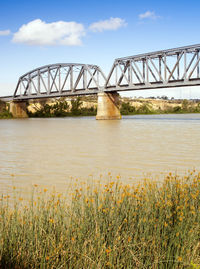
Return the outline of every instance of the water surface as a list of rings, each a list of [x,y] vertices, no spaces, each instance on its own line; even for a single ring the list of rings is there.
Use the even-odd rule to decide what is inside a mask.
[[[95,178],[101,174],[106,175],[109,171],[114,175],[120,174],[123,180],[127,181],[138,178],[142,175],[147,175],[151,174],[158,175],[162,173],[173,172],[184,173],[189,169],[200,169],[200,114],[188,114],[174,115],[148,115],[126,116],[121,120],[117,121],[96,121],[94,117],[66,118],[30,119],[0,120],[0,188],[2,192],[7,191],[10,186],[17,185],[26,188],[27,185],[36,183],[45,186],[55,186],[61,188],[65,183],[71,181],[70,177],[86,179],[90,174]]]

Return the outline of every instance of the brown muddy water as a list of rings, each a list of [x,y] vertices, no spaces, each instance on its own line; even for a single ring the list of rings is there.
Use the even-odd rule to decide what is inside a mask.
[[[135,180],[145,176],[155,177],[162,180],[163,175],[170,172],[185,173],[190,169],[200,169],[200,114],[190,114],[174,115],[148,115],[124,116],[122,120],[116,121],[96,121],[94,117],[62,118],[32,119],[0,120],[0,193],[6,193],[14,186],[20,187],[25,191],[31,184],[38,184],[42,186],[54,186],[61,190],[70,182],[79,178],[84,180],[91,179],[102,178],[107,177],[109,172],[115,177],[120,174],[122,181],[127,182]]]

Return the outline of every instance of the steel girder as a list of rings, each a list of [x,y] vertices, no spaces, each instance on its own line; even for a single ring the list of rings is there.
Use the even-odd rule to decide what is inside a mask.
[[[200,48],[200,44],[196,45],[154,52],[116,59],[106,80],[105,87],[105,92],[134,90],[140,90],[160,88],[191,86],[200,85],[200,53],[199,55]]]
[[[79,95],[96,94],[104,89],[101,85],[104,85],[106,78],[99,66],[93,65],[82,64],[68,63],[60,63],[58,64],[48,65],[40,67],[29,72],[20,77],[18,81],[17,86],[14,93],[14,100],[20,100],[57,97]]]

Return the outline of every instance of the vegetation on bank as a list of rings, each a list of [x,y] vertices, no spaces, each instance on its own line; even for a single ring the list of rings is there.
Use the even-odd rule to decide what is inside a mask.
[[[97,108],[96,105],[91,106],[88,108],[83,106],[82,98],[80,97],[71,100],[71,106],[67,101],[63,100],[57,100],[56,103],[49,105],[50,104],[45,104],[39,108],[36,107],[37,110],[34,112],[28,111],[29,117],[55,117],[78,116],[95,116],[97,112]],[[183,113],[200,113],[200,102],[196,105],[188,100],[184,100],[179,104],[181,105],[171,106],[166,103],[164,108],[161,109],[160,107],[156,109],[153,106],[151,102],[147,101],[148,102],[142,102],[141,106],[136,107],[132,105],[130,101],[121,101],[119,105],[121,114],[123,115],[156,114],[167,114],[172,113],[170,114]],[[97,100],[93,100],[94,105]]]
[[[14,206],[9,206],[11,197],[7,196],[2,197],[0,204],[1,217],[0,226],[0,268],[79,268],[171,268],[199,268],[200,260],[200,174],[193,171],[183,178],[170,173],[161,183],[146,179],[141,184],[125,185],[121,184],[118,179],[113,180],[110,175],[110,182],[103,186],[99,183],[92,188],[80,186],[73,191],[71,203],[68,196],[49,192],[45,189],[41,191],[36,184],[29,204],[23,203],[23,197],[18,197],[14,192]]]
[[[150,103],[152,102],[146,102],[142,103],[142,105],[137,108],[130,103],[129,101],[125,102],[121,102],[120,111],[122,115],[127,115],[146,114],[172,114],[183,113],[181,114],[188,113],[200,113],[200,103],[199,103],[196,105],[193,103],[185,99],[185,101],[184,99],[180,105],[177,105],[173,107],[168,105],[166,105],[164,109],[158,108],[159,109],[154,109],[152,104]]]
[[[12,114],[8,111],[6,102],[4,102],[0,100],[0,119],[5,119],[12,118]]]
[[[29,117],[56,117],[79,116],[96,116],[97,110],[97,98],[91,96],[87,97],[80,97],[72,99],[70,102],[62,98],[58,100],[51,104],[45,102],[40,101],[39,108],[37,103],[33,106],[35,110],[30,110],[30,108],[27,109],[27,113]],[[200,103],[195,103],[191,101],[187,100],[180,101],[174,106],[167,102],[175,102],[168,100],[162,108],[157,105],[156,109],[151,101],[137,101],[142,104],[138,106],[134,106],[129,100],[123,100],[122,98],[119,104],[120,111],[122,115],[157,114],[165,114],[196,113],[200,113]],[[0,119],[13,118],[12,113],[9,112],[9,105],[4,102],[0,100]],[[84,108],[83,101],[90,105]]]
[[[90,108],[82,107],[82,102],[80,97],[71,100],[71,107],[68,102],[64,100],[65,101],[58,101],[57,99],[56,103],[52,104],[53,105],[46,104],[37,109],[37,111],[35,112],[28,111],[29,118],[30,117],[57,117],[76,116],[95,116],[97,111],[95,107],[91,106]]]

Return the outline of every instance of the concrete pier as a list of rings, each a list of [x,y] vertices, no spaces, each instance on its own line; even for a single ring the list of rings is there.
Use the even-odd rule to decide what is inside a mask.
[[[12,114],[14,118],[28,118],[28,117],[27,113],[26,108],[27,107],[26,102],[22,101],[12,101],[10,104],[10,111]]]
[[[99,120],[117,120],[121,119],[121,116],[120,111],[118,107],[119,98],[119,94],[117,92],[109,93],[101,92],[103,93],[98,93],[98,102],[96,119]]]

